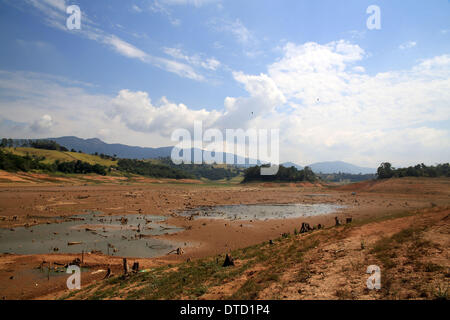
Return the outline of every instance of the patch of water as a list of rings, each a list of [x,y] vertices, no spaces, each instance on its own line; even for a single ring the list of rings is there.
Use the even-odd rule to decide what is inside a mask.
[[[110,216],[104,215],[100,212],[90,212],[89,214],[72,216],[60,223],[44,224],[28,227],[14,228],[14,232],[9,229],[0,229],[0,253],[27,254],[68,253],[76,253],[96,251],[100,251],[105,254],[127,257],[153,257],[163,255],[176,248],[177,244],[164,240],[150,238],[152,236],[175,233],[184,229],[164,224],[166,217],[149,215],[123,215],[127,220],[126,225],[120,216]]]
[[[260,220],[283,219],[305,217],[330,214],[346,207],[345,206],[323,203],[321,204],[262,204],[240,205],[231,205],[211,207],[204,207],[188,210],[180,213],[181,216],[191,217],[195,219],[215,219],[238,220]]]

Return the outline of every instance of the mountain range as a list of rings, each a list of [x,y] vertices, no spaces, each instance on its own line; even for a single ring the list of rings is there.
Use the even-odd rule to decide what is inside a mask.
[[[83,139],[73,136],[65,136],[67,137],[51,138],[48,139],[54,141],[70,150],[73,149],[77,151],[81,150],[82,152],[91,154],[96,152],[100,154],[115,155],[120,158],[146,159],[164,157],[170,157],[173,146],[155,148],[132,146],[121,144],[108,144],[97,138],[87,139]],[[367,174],[376,173],[376,169],[370,168],[362,167],[341,161],[332,161],[330,162],[320,162],[307,165],[316,173],[334,173]],[[300,170],[304,168],[303,167],[292,162],[286,162],[281,164],[286,167],[290,167],[293,166]],[[234,156],[240,163],[244,162],[242,157]],[[248,157],[245,161],[248,167],[249,160]],[[190,149],[192,154],[195,152],[195,149]],[[224,159],[228,155],[224,152]]]

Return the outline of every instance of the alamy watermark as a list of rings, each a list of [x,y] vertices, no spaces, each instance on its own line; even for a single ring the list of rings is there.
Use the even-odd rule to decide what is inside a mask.
[[[367,279],[366,284],[368,289],[370,290],[377,289],[377,290],[381,289],[381,270],[379,266],[375,265],[369,265],[366,271],[367,274],[371,274],[371,276]]]
[[[381,28],[381,10],[379,6],[375,5],[371,5],[367,8],[366,13],[370,15],[366,21],[366,25],[369,30],[380,30]]]
[[[68,289],[71,290],[77,289],[77,290],[81,289],[81,270],[79,266],[75,265],[69,265],[66,271],[66,273],[71,274],[71,276],[67,278],[66,284]]]
[[[279,129],[225,129],[225,135],[219,129],[208,129],[203,132],[203,125],[202,121],[194,121],[193,137],[188,129],[176,129],[171,136],[171,140],[179,143],[172,149],[171,160],[176,164],[200,164],[204,163],[211,164],[246,165],[256,165],[260,163],[270,164],[270,166],[261,166],[261,175],[276,175],[279,168]]]
[[[66,8],[66,13],[71,16],[69,16],[66,21],[66,25],[69,30],[80,30],[81,28],[81,11],[79,6],[77,5],[71,5]]]

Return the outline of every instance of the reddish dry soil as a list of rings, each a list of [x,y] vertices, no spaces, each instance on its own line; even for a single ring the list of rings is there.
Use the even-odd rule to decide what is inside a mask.
[[[54,218],[86,213],[86,210],[98,210],[110,215],[143,214],[163,215],[168,217],[168,224],[184,227],[185,231],[176,234],[161,236],[161,238],[187,243],[183,249],[186,254],[179,256],[174,254],[152,259],[129,259],[139,261],[142,267],[150,267],[158,264],[204,257],[251,245],[277,237],[286,232],[293,232],[295,228],[299,229],[302,221],[315,225],[319,223],[327,226],[334,225],[334,217],[338,216],[342,220],[350,216],[356,221],[371,217],[391,214],[435,206],[445,207],[450,204],[450,179],[424,179],[404,178],[378,182],[365,182],[341,187],[305,184],[261,184],[212,186],[205,184],[180,183],[170,184],[165,181],[141,182],[128,185],[111,184],[82,185],[38,183],[3,183],[0,187],[0,227],[7,228],[51,222]],[[204,206],[235,204],[264,204],[284,203],[331,203],[348,206],[336,214],[308,218],[262,221],[230,221],[205,219],[199,220],[191,220],[176,215],[177,211]],[[44,255],[0,255],[0,298],[11,299],[30,299],[48,296],[65,288],[66,277],[62,276],[48,280],[34,271],[42,261],[66,263],[81,255],[48,254]],[[91,254],[85,258],[85,264],[92,268],[82,276],[85,284],[98,280],[103,277],[104,273],[91,274],[94,270],[105,269],[109,266],[116,272],[120,271],[122,260],[117,257],[110,257],[100,254]]]

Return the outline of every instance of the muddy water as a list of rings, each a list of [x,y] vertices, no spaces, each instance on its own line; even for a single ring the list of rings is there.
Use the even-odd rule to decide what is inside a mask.
[[[58,223],[38,225],[27,228],[23,227],[12,229],[0,229],[0,253],[31,254],[62,253],[76,253],[96,251],[100,251],[105,254],[127,257],[152,257],[164,255],[177,247],[177,243],[151,238],[152,236],[178,232],[184,229],[165,225],[165,218],[160,216],[146,215],[124,215],[128,219],[126,223],[120,221],[121,216],[107,216],[99,212],[90,212],[89,214],[73,216]]]
[[[344,206],[329,204],[278,204],[256,205],[232,205],[212,207],[202,207],[182,212],[180,215],[185,216],[192,217],[195,219],[215,219],[238,220],[260,220],[283,219],[305,217],[330,214],[346,207]]]

